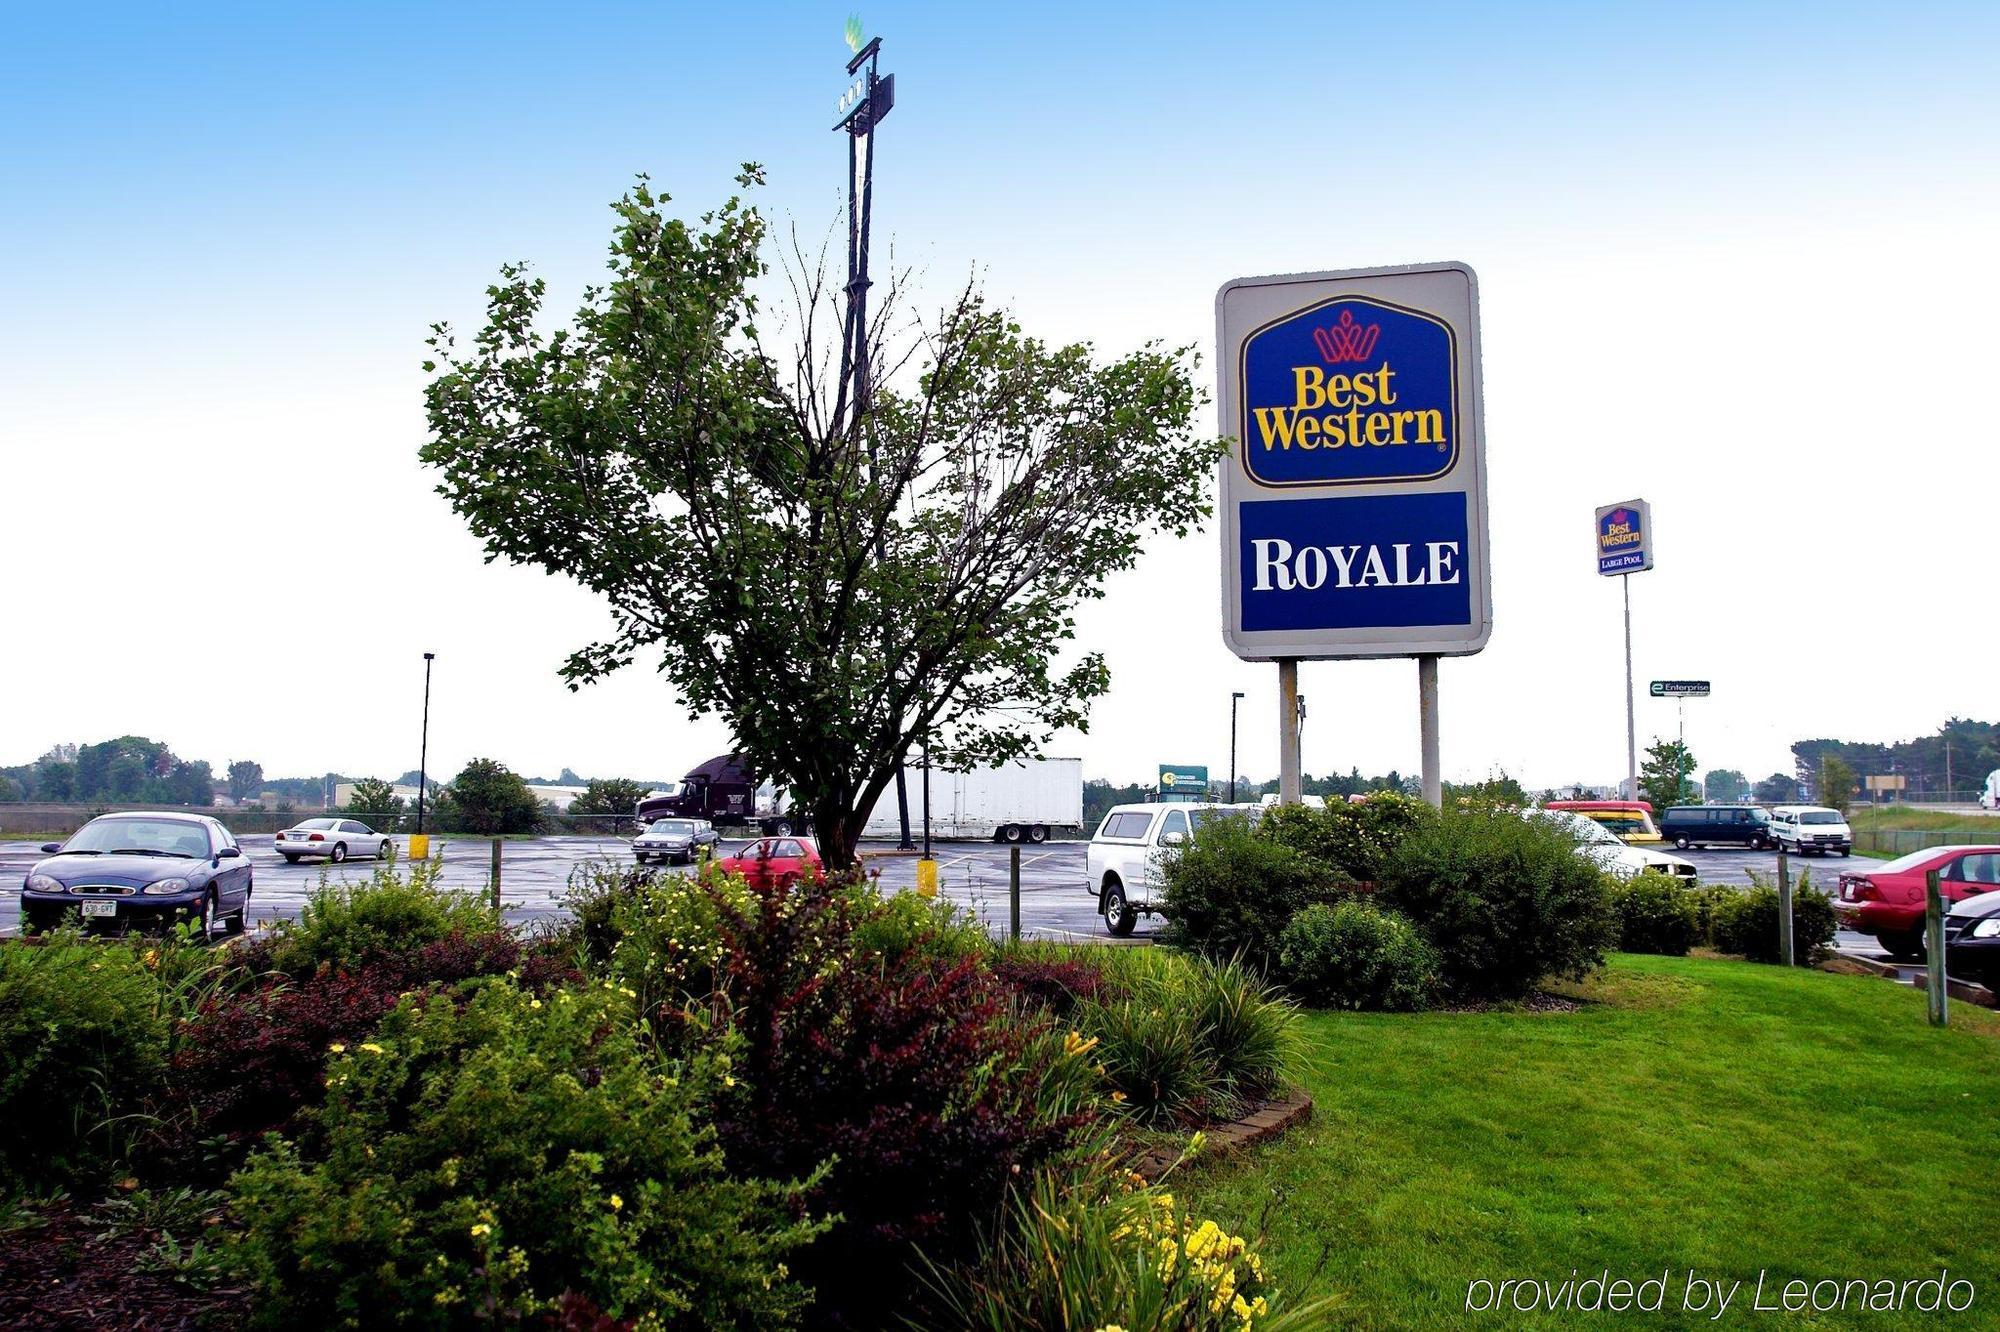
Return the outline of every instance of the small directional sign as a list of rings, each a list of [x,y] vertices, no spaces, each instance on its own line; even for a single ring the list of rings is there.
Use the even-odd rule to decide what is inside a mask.
[[[1709,681],[1701,680],[1655,680],[1650,683],[1650,692],[1652,697],[1705,697],[1711,694],[1711,686]]]

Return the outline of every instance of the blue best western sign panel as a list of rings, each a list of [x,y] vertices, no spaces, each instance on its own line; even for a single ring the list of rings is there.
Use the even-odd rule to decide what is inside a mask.
[[[1650,507],[1645,500],[1633,500],[1597,508],[1595,516],[1595,542],[1599,574],[1614,575],[1649,570],[1654,564]]]
[[[1475,281],[1464,265],[1447,264],[1238,280],[1218,294],[1222,419],[1235,444],[1222,469],[1224,637],[1247,660],[1476,653],[1490,633]]]

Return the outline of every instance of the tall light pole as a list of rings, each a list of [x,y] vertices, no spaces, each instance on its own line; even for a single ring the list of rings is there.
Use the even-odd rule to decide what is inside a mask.
[[[871,226],[875,128],[894,106],[894,76],[878,74],[880,37],[864,41],[859,17],[849,17],[844,34],[852,56],[845,66],[851,81],[838,103],[835,132],[846,131],[849,146],[848,266],[847,299],[842,338],[842,373],[833,418],[836,430],[845,425],[856,444],[859,433],[868,430],[867,416],[872,392],[867,297],[869,287],[868,260]],[[898,758],[895,776],[900,832],[899,850],[913,849],[904,763]],[[874,449],[872,431],[867,440],[872,471]]]
[[[418,792],[416,831],[420,835],[423,831],[424,806],[427,783],[427,757],[428,711],[432,665],[435,654],[428,651],[422,654],[425,662],[425,678]]]
[[[1230,790],[1229,803],[1233,804],[1237,802],[1237,715],[1239,701],[1246,697],[1243,691],[1236,691],[1231,693],[1230,773]]]

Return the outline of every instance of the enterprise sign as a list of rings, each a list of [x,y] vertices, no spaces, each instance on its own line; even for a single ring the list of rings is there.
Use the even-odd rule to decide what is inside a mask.
[[[1491,625],[1480,406],[1476,280],[1466,265],[1443,264],[1232,280],[1217,295],[1221,422],[1235,444],[1221,468],[1224,639],[1237,656],[1252,660],[1470,654],[1484,647]]]

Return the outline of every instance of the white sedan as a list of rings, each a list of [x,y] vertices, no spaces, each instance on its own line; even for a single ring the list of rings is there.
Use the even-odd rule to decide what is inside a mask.
[[[1692,862],[1672,854],[1625,842],[1601,824],[1582,814],[1567,810],[1532,809],[1523,812],[1525,817],[1547,822],[1569,833],[1577,840],[1579,851],[1609,873],[1628,879],[1647,871],[1666,873],[1689,886],[1695,883],[1699,872]]]
[[[393,841],[358,820],[326,817],[307,819],[275,836],[275,849],[290,863],[296,863],[303,858],[326,858],[336,863],[355,857],[371,857],[387,861],[394,853]]]

